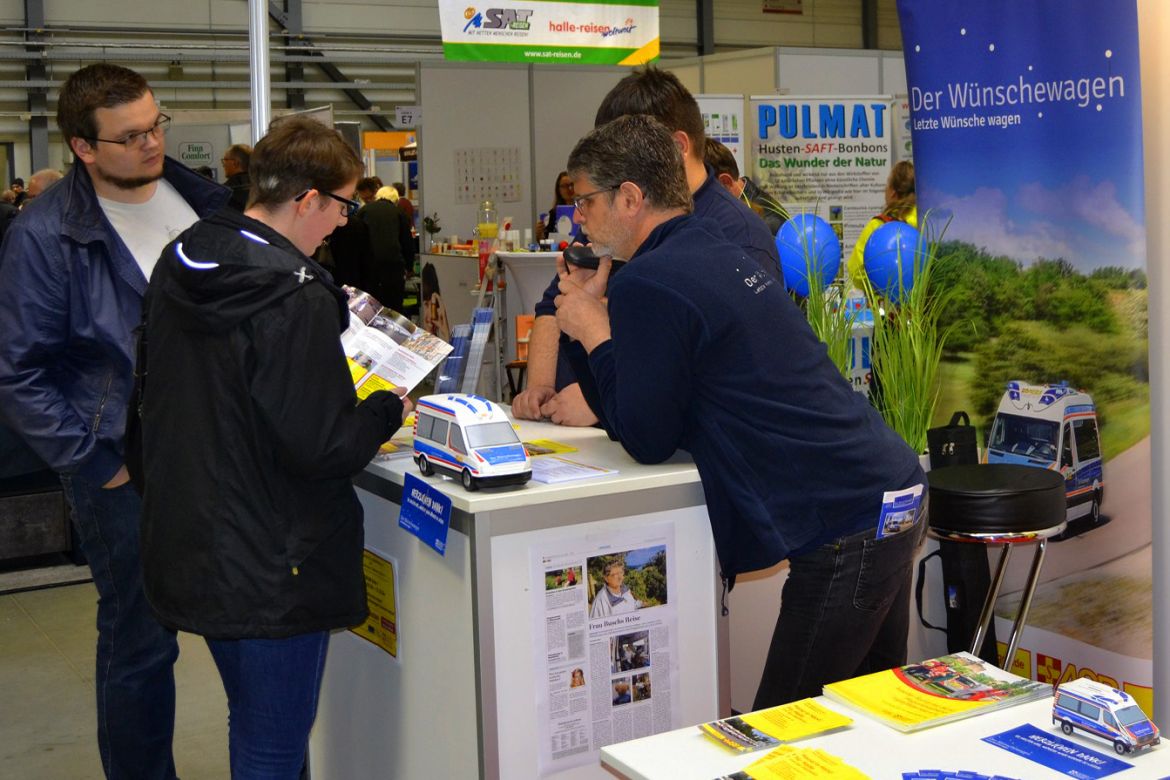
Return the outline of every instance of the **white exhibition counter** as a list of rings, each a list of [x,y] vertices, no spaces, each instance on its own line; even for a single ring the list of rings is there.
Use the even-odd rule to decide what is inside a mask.
[[[1048,698],[905,735],[823,696],[816,700],[828,708],[851,716],[855,722],[844,730],[791,743],[798,748],[821,748],[876,780],[901,780],[903,774],[927,769],[944,770],[942,777],[963,777],[961,770],[1022,780],[1037,780],[1070,776],[981,740],[1029,723],[1054,738],[1065,737],[1051,722],[1052,700]],[[739,771],[768,753],[731,754],[693,726],[604,748],[601,761],[614,775],[632,780],[710,780]],[[1117,757],[1108,743],[1089,738],[1073,737],[1067,739],[1076,745],[1131,765],[1114,775],[1125,780],[1150,780],[1170,777],[1170,742],[1139,754]],[[1073,777],[1103,777],[1104,773],[1084,773]]]
[[[727,621],[719,616],[720,583],[713,543],[696,468],[684,457],[654,466],[639,465],[601,431],[522,422],[517,431],[523,441],[547,439],[579,448],[562,456],[619,473],[587,480],[467,492],[456,482],[435,476],[424,479],[449,497],[453,508],[444,556],[398,526],[404,476],[419,473],[410,457],[372,463],[355,481],[365,510],[366,546],[371,552],[392,561],[395,569],[397,657],[348,631],[335,634],[329,649],[318,716],[310,743],[310,769],[316,780],[379,778],[535,778],[541,773],[541,748],[558,742],[561,759],[543,759],[555,779],[605,776],[589,740],[572,755],[581,735],[612,729],[613,739],[627,739],[729,714]],[[603,654],[618,646],[598,636],[582,605],[573,615],[552,615],[574,593],[545,581],[544,554],[577,555],[583,567],[588,556],[623,551],[629,538],[640,533],[664,537],[671,571],[669,599],[662,607],[637,614],[669,615],[629,641],[651,643],[653,701],[645,674],[628,677],[633,698],[619,701],[618,659]],[[554,669],[544,652],[554,644],[552,626],[568,625],[568,657],[582,658],[588,685],[569,690],[566,669]],[[575,582],[579,584],[586,567],[576,569]]]

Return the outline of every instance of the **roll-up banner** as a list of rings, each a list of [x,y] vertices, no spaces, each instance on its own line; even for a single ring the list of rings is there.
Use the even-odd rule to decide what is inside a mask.
[[[578,2],[567,1],[523,0],[511,5],[483,6],[469,4],[464,0],[438,0],[444,55],[447,60],[606,65],[637,65],[657,60],[659,56],[658,0],[637,0]]]
[[[1137,9],[1133,0],[985,0],[898,0],[907,75],[920,216],[929,211],[934,225],[951,218],[935,279],[957,291],[943,325],[953,325],[938,420],[964,407],[983,430],[986,460],[1053,469],[1065,477],[1069,526],[1065,540],[1050,545],[1013,669],[1054,684],[1085,675],[1130,692],[1151,713],[1152,611],[1149,379],[1145,236]],[[1017,558],[997,611],[1001,638],[1019,606],[1028,554]]]

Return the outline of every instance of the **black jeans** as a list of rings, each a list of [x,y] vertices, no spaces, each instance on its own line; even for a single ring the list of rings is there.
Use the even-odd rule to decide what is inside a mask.
[[[902,665],[906,662],[912,563],[926,526],[925,512],[920,510],[917,525],[902,533],[876,540],[876,527],[832,541],[809,553],[790,560],[789,575],[783,588],[781,608],[753,709],[760,709],[822,694],[824,684]]]

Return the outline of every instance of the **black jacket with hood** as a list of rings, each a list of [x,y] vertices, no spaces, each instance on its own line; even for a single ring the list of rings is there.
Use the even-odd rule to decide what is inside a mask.
[[[141,540],[146,594],[162,624],[213,638],[277,638],[358,624],[366,615],[363,569],[363,515],[351,481],[401,423],[402,403],[395,394],[379,391],[358,405],[338,335],[349,322],[345,297],[322,268],[272,229],[231,209],[224,209],[187,230],[165,249],[153,274],[144,305],[149,357],[141,407],[145,488]]]

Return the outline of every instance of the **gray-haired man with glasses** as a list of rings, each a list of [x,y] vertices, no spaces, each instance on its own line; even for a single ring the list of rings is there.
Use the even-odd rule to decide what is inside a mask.
[[[229,192],[164,155],[164,137],[170,119],[159,110],[149,86],[139,73],[116,65],[100,64],[82,68],[67,79],[58,97],[57,122],[77,160],[66,177],[23,210],[6,233],[0,253],[0,415],[60,476],[99,595],[96,677],[98,745],[105,774],[111,778],[175,778],[172,744],[175,704],[173,665],[179,653],[175,635],[156,623],[143,594],[139,556],[140,498],[128,482],[123,441],[134,367],[134,330],[140,322],[142,297],[153,266],[165,245],[182,230],[225,204]]]

